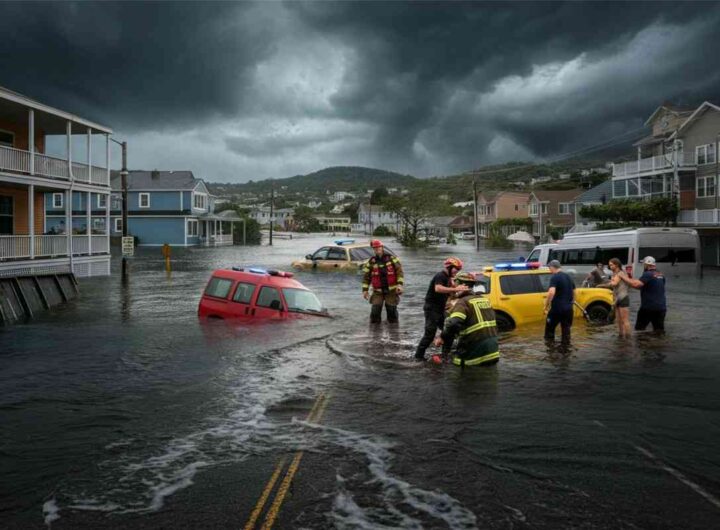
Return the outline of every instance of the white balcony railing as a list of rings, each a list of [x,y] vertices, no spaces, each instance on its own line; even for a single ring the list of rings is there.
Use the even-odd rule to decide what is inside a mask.
[[[30,258],[30,251],[31,247],[30,242],[30,236],[12,236],[4,235],[0,237],[0,260],[15,258]]]
[[[35,237],[35,257],[44,257],[67,256],[68,252],[68,238],[64,235],[40,235]]]
[[[613,177],[625,177],[643,174],[650,174],[664,172],[672,170],[674,166],[673,158],[673,154],[666,154],[613,165]],[[677,163],[678,167],[691,168],[696,165],[694,153],[678,153],[678,159]]]
[[[720,225],[720,209],[706,209],[702,210],[696,209],[691,210],[680,210],[678,218],[678,224],[685,225],[699,226],[702,225]]]
[[[42,154],[34,153],[34,174],[46,177],[69,180],[70,174],[67,160],[57,158]],[[27,151],[0,146],[0,170],[30,174],[31,154]],[[109,182],[107,169],[74,162],[72,168],[73,175],[76,181],[104,186],[108,186]]]
[[[72,244],[73,254],[89,254],[89,240],[87,235],[72,235]]]
[[[109,240],[108,236],[104,235],[91,235],[91,246],[92,254],[107,253],[109,252]]]

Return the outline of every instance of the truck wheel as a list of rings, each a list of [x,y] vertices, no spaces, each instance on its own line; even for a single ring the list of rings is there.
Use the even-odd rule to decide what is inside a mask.
[[[604,304],[597,303],[593,304],[586,309],[590,322],[597,324],[608,324],[611,310],[608,306]]]
[[[511,318],[506,315],[502,313],[496,313],[496,322],[498,330],[502,332],[507,331],[512,331],[515,327],[514,323]]]

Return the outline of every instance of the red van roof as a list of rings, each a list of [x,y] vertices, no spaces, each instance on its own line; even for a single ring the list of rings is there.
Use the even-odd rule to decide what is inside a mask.
[[[255,284],[270,285],[276,287],[294,288],[307,290],[306,287],[296,280],[292,279],[292,273],[287,273],[280,271],[267,271],[259,272],[259,269],[255,269],[252,273],[250,269],[238,270],[240,269],[220,269],[213,272],[212,276]]]

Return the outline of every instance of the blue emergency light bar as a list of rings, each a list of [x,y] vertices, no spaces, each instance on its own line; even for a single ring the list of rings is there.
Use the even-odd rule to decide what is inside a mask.
[[[356,240],[352,239],[339,239],[334,241],[334,243],[338,245],[349,244],[354,244]]]
[[[248,271],[253,273],[260,274],[268,274],[268,271],[264,269],[260,268],[249,268]]]

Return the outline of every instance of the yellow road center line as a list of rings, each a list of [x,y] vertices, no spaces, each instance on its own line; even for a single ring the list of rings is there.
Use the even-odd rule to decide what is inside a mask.
[[[295,455],[281,484],[274,500],[267,514],[261,530],[270,530],[276,519],[279,513],[280,508],[289,489],[291,483],[303,457],[304,451],[298,451]],[[323,415],[328,400],[324,394],[319,397],[323,398],[314,419],[307,420],[313,422],[318,423]]]
[[[243,530],[252,530],[258,519],[287,461],[287,457],[283,456],[279,462],[265,487],[253,511]],[[305,421],[313,421],[319,410],[325,410],[322,405],[325,401],[325,395],[321,394],[316,400]]]

